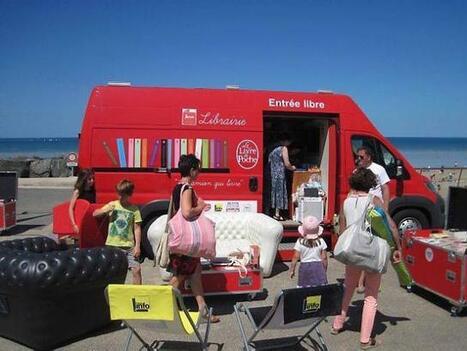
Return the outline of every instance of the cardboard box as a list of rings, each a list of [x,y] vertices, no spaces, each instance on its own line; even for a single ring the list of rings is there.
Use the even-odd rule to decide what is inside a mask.
[[[312,216],[316,217],[319,221],[323,221],[324,211],[324,203],[323,198],[319,197],[299,197],[298,201],[298,205],[296,213],[296,219],[298,222],[302,222],[304,218],[308,216]]]

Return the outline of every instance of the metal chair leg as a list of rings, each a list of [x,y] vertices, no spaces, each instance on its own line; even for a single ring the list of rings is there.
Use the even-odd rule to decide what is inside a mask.
[[[154,349],[146,342],[144,340],[131,326],[126,323],[125,322],[126,327],[130,330],[131,335],[129,337],[127,342],[127,346],[126,351],[128,351],[129,346],[132,335],[134,334],[136,337],[141,343],[146,350],[151,351]]]
[[[318,336],[320,342],[322,346],[324,351],[327,351],[328,350],[326,344],[326,343],[321,333],[318,328],[318,326],[316,326],[315,331]]]
[[[234,305],[234,313],[236,317],[240,330],[242,338],[244,343],[245,349],[246,351],[250,351],[250,347],[249,346],[244,328],[239,315],[239,310],[237,306],[238,305]]]
[[[133,334],[131,329],[129,329],[129,334],[127,338],[127,342],[126,344],[125,351],[128,351],[129,349],[130,344],[132,337]]]

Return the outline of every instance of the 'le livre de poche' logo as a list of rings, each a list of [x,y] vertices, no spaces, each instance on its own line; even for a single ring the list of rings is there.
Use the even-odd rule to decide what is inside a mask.
[[[243,140],[239,142],[236,151],[236,159],[239,166],[244,169],[248,170],[253,168],[257,165],[259,158],[259,149],[255,142],[251,140]]]
[[[149,297],[133,297],[132,300],[133,311],[136,312],[149,312],[150,308],[151,308],[150,305]]]
[[[304,299],[303,304],[303,313],[310,313],[318,311],[320,309],[321,301],[321,295],[317,295],[319,296],[309,296]]]

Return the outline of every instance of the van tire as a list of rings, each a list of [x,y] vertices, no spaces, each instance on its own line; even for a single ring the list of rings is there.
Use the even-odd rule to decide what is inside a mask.
[[[145,221],[144,226],[143,225],[141,236],[142,236],[141,241],[141,253],[142,257],[150,259],[150,260],[154,260],[154,254],[153,249],[147,237],[147,233],[149,229],[152,224],[159,216],[160,215],[155,215],[155,216],[151,218],[147,221]]]
[[[404,209],[396,213],[393,217],[394,222],[395,222],[401,236],[402,236],[406,229],[407,230],[420,229],[424,229],[429,227],[429,223],[428,219],[424,213],[418,209],[408,208],[409,209]]]

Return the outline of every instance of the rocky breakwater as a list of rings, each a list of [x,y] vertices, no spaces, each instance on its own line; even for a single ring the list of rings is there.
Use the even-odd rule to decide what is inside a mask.
[[[29,177],[33,178],[44,177],[67,177],[72,175],[72,170],[66,166],[66,161],[62,158],[53,158],[49,159],[33,158],[15,158],[11,159],[6,159],[0,160],[0,171],[17,171],[18,177]]]

